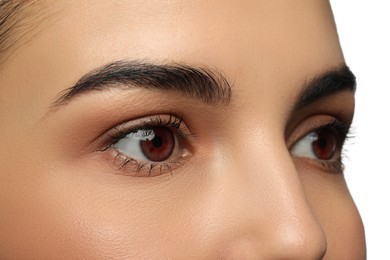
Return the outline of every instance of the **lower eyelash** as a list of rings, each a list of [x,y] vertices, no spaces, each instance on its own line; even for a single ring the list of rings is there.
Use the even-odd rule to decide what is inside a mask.
[[[148,177],[161,175],[166,173],[170,173],[172,174],[175,169],[179,166],[185,165],[183,162],[173,161],[165,163],[164,162],[160,163],[148,163],[139,161],[133,158],[127,156],[123,154],[114,147],[112,146],[105,151],[112,149],[116,154],[113,161],[114,167],[116,167],[118,172],[121,171],[131,173],[135,173],[138,177],[142,177],[140,173],[144,173],[144,177]]]
[[[338,160],[332,161],[328,161],[326,162],[320,161],[321,165],[322,163],[323,168],[330,172],[338,173],[343,172],[344,168],[343,160],[342,159],[342,155]]]
[[[108,144],[99,150],[102,152],[108,152],[113,160],[113,164],[117,171],[121,173],[135,174],[137,176],[143,176],[147,177],[161,175],[167,173],[172,173],[175,169],[184,164],[182,160],[178,161],[152,162],[144,162],[129,156],[118,150],[115,146],[121,139],[126,137],[129,134],[137,131],[140,129],[151,129],[154,127],[162,126],[173,129],[179,137],[185,137],[191,136],[191,134],[181,128],[181,125],[183,120],[181,117],[177,117],[169,113],[164,119],[163,116],[159,115],[152,116],[144,120],[140,120],[140,122],[135,125],[129,125],[127,128],[126,124],[118,127],[115,127],[109,137]]]

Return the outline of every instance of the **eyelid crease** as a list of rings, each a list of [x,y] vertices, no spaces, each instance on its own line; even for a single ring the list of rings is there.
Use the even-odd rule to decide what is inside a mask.
[[[310,167],[311,170],[313,167],[332,174],[338,174],[343,173],[344,170],[343,157],[342,155],[339,159],[332,161],[327,161],[315,160],[310,158],[300,157],[293,157],[294,162],[297,163],[297,161],[300,165],[304,165],[306,167]]]
[[[164,126],[176,129],[177,131],[185,137],[193,136],[187,127],[184,122],[183,117],[174,115],[172,112],[167,114],[160,114],[140,117],[140,118],[133,119],[115,126],[106,132],[103,136],[107,136],[111,139],[111,143],[114,144],[117,139],[123,138],[127,135],[140,129],[149,129],[156,126]],[[107,143],[107,139],[103,142]]]
[[[349,132],[351,127],[350,125],[330,115],[314,115],[300,122],[298,126],[293,129],[291,133],[286,142],[289,149],[298,141],[305,136],[311,132],[328,127],[334,126],[340,131],[340,135],[345,139],[349,136]],[[342,140],[343,144],[345,140]]]

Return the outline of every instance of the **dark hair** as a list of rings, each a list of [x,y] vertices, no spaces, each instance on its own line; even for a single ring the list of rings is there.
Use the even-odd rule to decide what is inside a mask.
[[[39,9],[42,9],[41,5],[38,4],[38,1],[34,0],[0,0],[0,64],[9,56],[11,48],[13,50],[17,48],[31,38],[30,32],[35,28],[35,23],[36,18],[42,14]],[[23,39],[23,41],[19,40]]]
[[[18,16],[19,11],[22,7],[21,1],[9,0],[0,0],[0,57],[3,57],[5,52],[12,47],[12,39],[11,41],[12,36],[17,29],[20,22],[20,18]]]

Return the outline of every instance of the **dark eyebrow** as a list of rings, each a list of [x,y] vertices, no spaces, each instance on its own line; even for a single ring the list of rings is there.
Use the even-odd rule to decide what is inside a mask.
[[[321,75],[317,76],[311,80],[305,83],[302,91],[299,96],[297,103],[296,108],[297,109],[304,107],[312,103],[322,97],[331,95],[331,94],[345,90],[356,91],[356,79],[354,75],[351,71],[348,66],[345,65],[339,69],[329,71]]]
[[[231,98],[231,86],[224,76],[216,70],[205,68],[198,68],[180,64],[160,65],[137,61],[116,61],[92,71],[84,76],[72,87],[63,91],[58,99],[52,105],[57,106],[67,103],[73,98],[87,92],[107,90],[114,88],[130,89],[134,88],[155,89],[165,91],[175,91],[208,104],[220,103],[227,104]]]

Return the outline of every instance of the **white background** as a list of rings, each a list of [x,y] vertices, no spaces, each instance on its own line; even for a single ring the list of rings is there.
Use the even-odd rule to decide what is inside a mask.
[[[390,0],[331,0],[333,10],[343,51],[347,63],[357,77],[356,111],[354,123],[354,132],[355,136],[347,145],[347,155],[349,159],[345,160],[346,168],[345,174],[349,187],[362,216],[365,225],[368,255],[369,260],[381,259],[390,260],[390,141]]]

